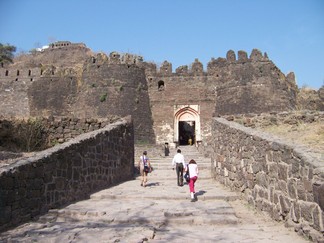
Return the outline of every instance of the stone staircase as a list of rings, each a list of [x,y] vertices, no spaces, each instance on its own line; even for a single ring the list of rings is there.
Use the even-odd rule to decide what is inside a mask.
[[[147,187],[140,186],[140,176],[134,179],[95,193],[87,200],[77,202],[61,209],[52,210],[37,221],[32,222],[7,232],[0,239],[6,242],[132,242],[184,242],[188,241],[193,242],[273,242],[265,240],[276,234],[271,230],[262,230],[265,232],[255,232],[260,227],[256,224],[244,226],[241,219],[231,204],[237,201],[238,197],[236,193],[228,191],[211,178],[210,159],[202,157],[194,146],[180,147],[187,163],[191,159],[196,160],[199,168],[199,177],[196,183],[196,193],[199,201],[191,202],[188,185],[181,187],[177,186],[175,170],[172,170],[171,162],[176,151],[172,150],[169,157],[155,156],[150,157],[154,170],[149,175]]]
[[[193,146],[181,146],[183,147],[179,147],[182,152],[180,152],[184,155],[185,159],[186,164],[187,163],[192,159],[196,161],[198,165],[200,170],[205,173],[206,171],[206,175],[209,179],[210,177],[210,171],[211,165],[210,158],[206,158],[201,155],[197,149]],[[176,153],[176,149],[172,149],[169,156],[163,157],[158,156],[156,157],[149,157],[152,165],[154,169],[163,170],[171,170],[172,168],[172,161],[173,157]],[[206,178],[205,175],[204,178]]]

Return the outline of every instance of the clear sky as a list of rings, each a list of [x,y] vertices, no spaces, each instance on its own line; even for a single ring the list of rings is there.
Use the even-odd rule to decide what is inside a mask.
[[[55,41],[83,42],[91,49],[96,52],[102,51],[108,54],[114,50],[123,53],[127,52],[143,56],[145,61],[152,61],[159,64],[166,60],[172,63],[173,70],[182,65],[189,65],[197,58],[203,63],[205,71],[211,58],[226,57],[227,50],[233,50],[237,53],[240,49],[246,51],[249,55],[254,48],[267,53],[269,57],[283,73],[288,74],[291,70],[295,73],[298,87],[307,86],[317,89],[324,85],[324,0],[50,0],[0,0],[0,43],[13,45],[17,47],[17,53],[46,45]]]

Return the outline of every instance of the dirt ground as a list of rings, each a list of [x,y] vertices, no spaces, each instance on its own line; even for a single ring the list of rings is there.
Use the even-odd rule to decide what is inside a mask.
[[[312,123],[304,123],[292,125],[288,124],[273,125],[264,127],[257,127],[256,129],[264,131],[286,140],[294,144],[300,144],[305,146],[317,153],[324,153],[324,122],[314,122]]]

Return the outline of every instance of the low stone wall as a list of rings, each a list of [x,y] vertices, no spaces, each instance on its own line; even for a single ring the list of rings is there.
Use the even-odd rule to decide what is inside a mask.
[[[298,233],[305,236],[316,242],[324,242],[324,212],[324,159],[323,154],[313,154],[302,147],[290,144],[273,136],[241,125],[221,118],[214,118],[212,126],[213,135],[212,170],[212,174],[215,179],[234,190],[241,191],[248,202],[258,209],[267,212],[274,219],[278,221],[285,222],[286,226],[293,226]]]
[[[77,200],[89,198],[90,194],[97,191],[127,180],[133,179],[134,169],[134,136],[133,125],[129,116],[98,130],[83,134],[67,142],[35,154],[34,156],[27,159],[17,161],[0,169],[0,231],[4,230],[30,220],[46,212],[50,209],[61,207]]]
[[[72,117],[56,117],[53,116],[49,117],[30,117],[27,119],[7,119],[0,117],[0,146],[4,147],[4,150],[11,151],[39,151],[53,146],[57,144],[66,142],[84,133],[90,132],[104,127],[109,124],[117,121],[121,117],[113,116],[108,116],[105,118],[83,118],[83,119]]]

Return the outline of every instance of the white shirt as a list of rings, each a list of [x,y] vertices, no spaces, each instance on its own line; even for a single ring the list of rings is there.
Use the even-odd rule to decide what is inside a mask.
[[[176,163],[182,163],[185,169],[185,164],[184,157],[181,153],[177,153],[174,157],[172,161],[172,166],[175,166]]]
[[[190,178],[192,178],[196,176],[198,177],[198,168],[197,164],[190,164],[188,165]]]
[[[147,161],[150,159],[144,155],[143,155],[141,156],[140,157],[140,161],[143,166],[147,165]]]

